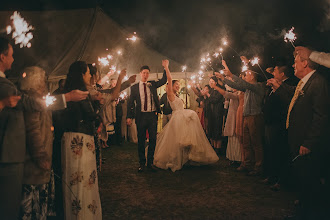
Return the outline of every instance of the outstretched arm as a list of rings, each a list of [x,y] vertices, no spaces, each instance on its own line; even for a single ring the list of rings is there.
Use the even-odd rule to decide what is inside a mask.
[[[167,96],[168,98],[171,102],[174,101],[175,97],[172,87],[172,78],[169,68],[169,61],[167,60],[162,60],[162,64],[166,72],[167,82],[168,80],[168,87]]]

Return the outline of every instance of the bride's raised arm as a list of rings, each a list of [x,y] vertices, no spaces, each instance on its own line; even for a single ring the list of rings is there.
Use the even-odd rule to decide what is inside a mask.
[[[167,96],[170,102],[174,101],[175,97],[175,95],[172,88],[172,78],[169,68],[169,61],[167,60],[162,60],[162,65],[164,68],[165,69],[168,83]]]

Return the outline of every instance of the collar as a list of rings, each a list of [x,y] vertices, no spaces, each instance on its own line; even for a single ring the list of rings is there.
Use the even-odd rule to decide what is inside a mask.
[[[142,85],[145,83],[147,84],[148,82],[149,81],[145,82],[140,81],[139,84]]]
[[[5,78],[6,78],[6,76],[1,70],[0,72],[0,77]]]
[[[301,80],[303,84],[302,84],[301,88],[303,88],[303,87],[307,82],[316,70],[314,70],[312,71],[302,78]]]

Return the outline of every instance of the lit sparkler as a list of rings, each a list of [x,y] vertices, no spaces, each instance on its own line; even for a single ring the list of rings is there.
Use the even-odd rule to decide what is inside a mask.
[[[117,53],[118,55],[122,55],[122,51],[120,50],[118,50]]]
[[[54,96],[50,96],[50,93],[47,94],[47,95],[42,98],[46,101],[45,102],[47,107],[53,104],[55,104],[53,103],[57,100],[56,99]]]
[[[252,66],[257,65],[255,64],[259,65],[259,60],[261,60],[257,57],[254,57],[250,62]]]
[[[293,43],[297,38],[294,32],[293,33],[294,27],[293,27],[288,31],[290,32],[287,32],[284,36],[284,41],[287,42],[289,41],[292,45],[295,49],[295,45]]]
[[[213,56],[216,58],[220,55],[220,54],[216,52],[216,54],[215,52]]]
[[[220,74],[224,74],[224,70],[220,70]]]
[[[136,35],[136,32],[134,32],[134,35],[130,38],[126,38],[126,40],[129,40],[134,42],[138,39]]]
[[[123,79],[125,80],[123,81],[126,81],[130,78],[127,76],[126,75]]]
[[[7,34],[11,34],[12,32],[12,38],[15,39],[15,44],[20,44],[20,48],[25,47],[31,48],[31,44],[29,41],[33,38],[33,34],[29,31],[33,30],[33,27],[27,23],[24,18],[22,18],[19,12],[15,11],[13,15],[9,18],[12,20],[13,26],[7,26],[6,28]]]
[[[99,61],[101,65],[106,66],[110,65],[109,64],[109,59],[108,61],[107,57],[102,57],[100,58],[99,56],[98,61]]]
[[[247,65],[243,65],[242,68],[242,72],[244,72],[248,70],[248,66]]]
[[[182,72],[185,72],[187,68],[187,66],[185,65],[183,66],[182,67]]]

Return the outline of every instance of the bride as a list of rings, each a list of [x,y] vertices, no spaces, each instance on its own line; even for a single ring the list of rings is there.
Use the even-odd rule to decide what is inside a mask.
[[[184,104],[182,100],[175,95],[172,86],[172,77],[169,68],[169,60],[163,60],[162,64],[165,69],[167,75],[168,85],[167,98],[173,111],[170,120],[161,133],[158,134],[154,158],[154,165],[162,169],[170,169],[174,172],[181,169],[183,165],[189,161],[198,164],[209,164],[217,162],[219,159],[209,142],[203,130],[196,112],[188,109],[184,109]]]

